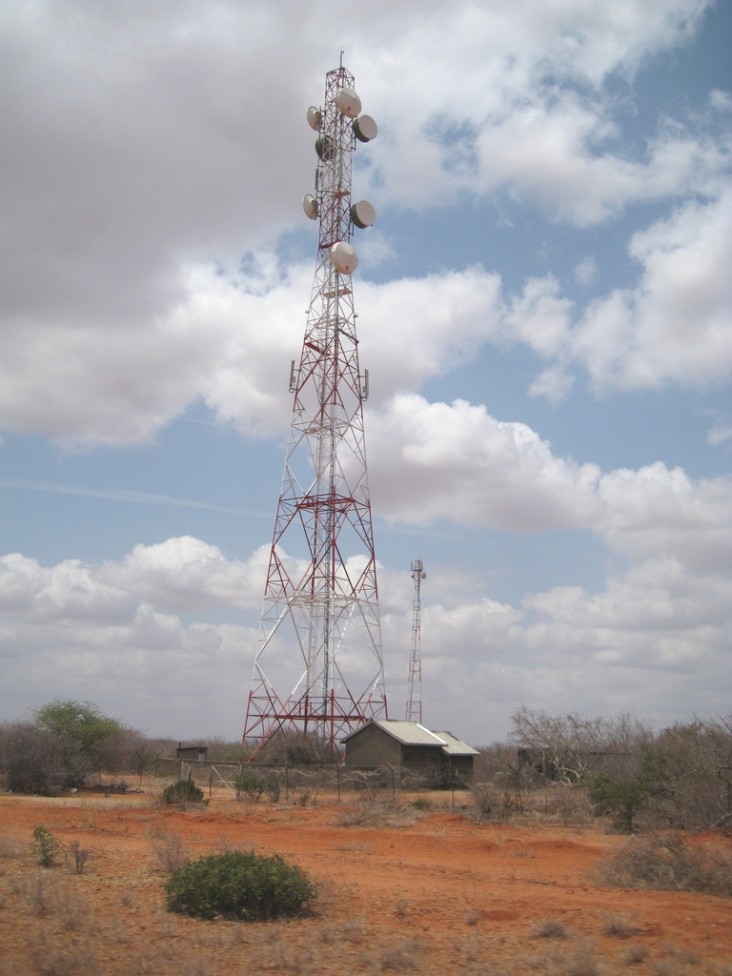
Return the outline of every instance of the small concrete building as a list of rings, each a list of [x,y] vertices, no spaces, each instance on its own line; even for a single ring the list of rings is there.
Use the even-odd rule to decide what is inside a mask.
[[[176,752],[176,758],[182,760],[198,762],[207,762],[208,746],[196,745],[184,746],[179,742]]]
[[[398,769],[402,772],[419,774],[443,783],[461,782],[468,783],[472,781],[474,757],[480,753],[449,732],[432,732],[418,722],[383,719],[375,719],[346,736],[342,741],[346,748],[346,766],[371,769],[386,766]]]

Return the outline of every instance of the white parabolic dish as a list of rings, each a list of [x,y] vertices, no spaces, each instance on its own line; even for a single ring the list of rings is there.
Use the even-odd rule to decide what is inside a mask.
[[[318,206],[317,201],[312,194],[306,194],[303,199],[303,209],[307,217],[314,220],[318,215]]]
[[[358,262],[357,254],[354,247],[346,242],[338,242],[331,246],[330,257],[331,261],[336,270],[341,274],[349,275],[356,269]]]
[[[353,129],[358,139],[362,142],[367,142],[375,138],[378,132],[378,128],[374,119],[368,115],[362,115],[354,120],[353,125]]]
[[[375,211],[371,203],[365,199],[356,203],[352,206],[350,211],[352,220],[356,226],[362,229],[373,226],[375,219]]]
[[[356,118],[359,114],[361,110],[361,100],[355,91],[350,88],[344,87],[337,92],[335,98],[336,105],[341,113],[349,118]]]

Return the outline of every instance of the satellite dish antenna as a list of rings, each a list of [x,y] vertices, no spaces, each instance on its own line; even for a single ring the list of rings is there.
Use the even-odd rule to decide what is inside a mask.
[[[337,272],[341,274],[349,275],[356,269],[358,262],[357,254],[354,247],[346,242],[337,242],[331,247],[330,254],[331,261]]]
[[[361,100],[354,90],[346,87],[339,90],[335,97],[335,102],[337,107],[341,113],[349,118],[356,118],[359,114],[361,110]]]
[[[332,139],[327,134],[325,135],[319,136],[315,143],[316,152],[320,159],[324,161],[328,161],[332,160],[335,154],[335,146]]]
[[[313,130],[318,131],[321,129],[323,120],[322,117],[322,113],[320,109],[314,106],[310,106],[307,111],[307,119],[310,126]]]
[[[361,229],[373,226],[375,219],[375,210],[369,201],[363,200],[352,205],[350,209],[351,218],[355,226]]]
[[[318,204],[316,199],[313,195],[308,193],[304,197],[302,202],[303,210],[307,217],[314,220],[318,215]]]
[[[375,138],[378,132],[378,128],[374,119],[368,115],[361,115],[353,121],[353,129],[356,136],[361,142],[367,142]]]

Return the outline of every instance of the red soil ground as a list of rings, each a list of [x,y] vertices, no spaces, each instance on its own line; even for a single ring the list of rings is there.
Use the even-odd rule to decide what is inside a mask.
[[[629,840],[596,828],[478,823],[465,811],[448,808],[420,813],[407,802],[374,809],[358,801],[318,800],[316,805],[245,803],[216,796],[205,808],[178,811],[160,807],[150,795],[97,798],[84,795],[51,800],[0,795],[0,976],[96,976],[293,974],[409,973],[503,976],[531,973],[584,976],[633,973],[655,976],[732,976],[732,899],[684,892],[625,890],[602,885],[597,875],[602,864]],[[280,854],[306,869],[320,890],[309,918],[272,923],[204,922],[167,913],[162,886],[167,867],[183,855],[195,857],[230,847]],[[68,851],[55,868],[40,869],[30,851],[33,829],[42,823]],[[71,851],[75,843],[90,854],[80,874]],[[730,850],[730,841],[720,837],[714,841]]]

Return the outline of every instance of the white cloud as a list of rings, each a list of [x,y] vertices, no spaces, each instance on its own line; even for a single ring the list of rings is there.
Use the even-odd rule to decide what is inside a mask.
[[[556,404],[567,398],[574,384],[574,375],[565,367],[557,363],[541,371],[530,384],[528,391],[529,396],[544,397],[551,403]]]
[[[555,711],[579,709],[588,714],[610,714],[629,709],[661,723],[694,710],[704,715],[721,708],[728,663],[730,579],[722,573],[729,559],[730,485],[721,480],[694,482],[682,472],[656,465],[643,469],[606,472],[553,457],[550,447],[523,425],[502,425],[469,405],[421,405],[413,400],[392,418],[391,438],[407,418],[421,417],[422,426],[405,426],[399,437],[405,459],[398,469],[409,488],[409,507],[398,484],[379,484],[379,510],[406,521],[429,509],[429,518],[539,530],[558,523],[594,532],[631,560],[629,568],[592,593],[579,584],[526,594],[519,606],[493,600],[474,577],[428,566],[422,622],[423,696],[429,721],[450,726],[458,713],[465,721],[459,732],[478,743],[505,735],[511,712],[519,702]],[[219,548],[189,536],[136,547],[121,560],[93,564],[70,559],[49,567],[15,553],[0,559],[0,604],[7,689],[24,689],[10,701],[0,696],[0,709],[12,718],[56,695],[91,699],[131,724],[172,735],[204,733],[192,716],[215,715],[216,731],[235,738],[243,719],[235,704],[244,699],[257,640],[256,619],[269,546],[260,547],[247,561],[230,560]],[[412,581],[407,574],[385,569],[381,573],[384,644],[393,715],[404,692],[412,609]],[[466,446],[473,448],[472,466],[485,471],[484,458],[490,457],[490,477],[462,485]],[[201,619],[211,608],[242,614],[241,623],[210,625]],[[474,436],[450,447],[451,423],[456,417],[463,432],[467,412]],[[221,674],[240,685],[241,696],[221,690]],[[191,706],[191,717],[181,720],[181,709]],[[654,707],[644,696],[654,687]]]
[[[559,283],[551,274],[541,279],[527,279],[521,295],[514,298],[505,319],[510,334],[516,337],[517,341],[523,342],[544,358],[554,357],[565,346],[569,331],[572,302],[568,299],[559,296]]]
[[[727,266],[727,255],[732,252],[732,191],[727,191],[718,199],[704,203],[687,203],[670,217],[633,236],[629,249],[631,255],[643,268],[636,288],[614,291],[591,304],[574,332],[570,354],[586,367],[596,389],[649,389],[671,382],[692,386],[727,380],[732,374],[732,286]]]
[[[597,528],[611,545],[638,560],[655,555],[681,560],[699,572],[721,571],[732,568],[732,483],[729,478],[692,479],[681,469],[668,469],[661,461],[634,471],[622,469],[609,472],[600,479],[598,492],[606,511]]]
[[[150,545],[136,545],[120,564],[110,564],[101,568],[100,577],[138,599],[171,609],[190,611],[215,606],[223,606],[252,609],[259,609],[266,571],[269,546],[256,551],[246,563],[227,559],[218,547],[189,536],[183,536]]]
[[[654,554],[680,559],[699,572],[721,571],[729,567],[732,550],[732,486],[727,478],[691,479],[681,468],[669,469],[662,461],[636,470],[618,469],[603,473],[596,464],[582,464],[554,455],[550,445],[524,424],[498,422],[482,407],[458,401],[452,404],[429,403],[418,395],[396,397],[386,412],[370,417],[371,477],[380,512],[385,518],[420,526],[438,520],[523,532],[563,527],[591,530],[614,549],[639,561]]]
[[[284,357],[294,355],[287,328],[301,331],[304,289],[272,278],[272,267],[214,282],[209,267],[235,268],[242,253],[271,253],[279,234],[302,220],[299,201],[314,163],[302,107],[320,97],[323,65],[339,47],[353,48],[362,67],[365,104],[379,119],[383,133],[365,155],[355,192],[377,188],[376,205],[445,206],[459,190],[488,194],[501,185],[580,225],[598,220],[633,200],[708,189],[722,154],[678,125],[666,125],[643,162],[625,155],[602,83],[613,72],[630,77],[650,56],[688,40],[708,4],[694,0],[643,4],[626,0],[597,11],[578,1],[540,9],[526,0],[507,8],[436,4],[395,33],[393,4],[375,4],[333,27],[327,3],[268,5],[162,3],[138,16],[82,0],[16,6],[5,13],[1,65],[7,97],[0,104],[5,141],[0,270],[3,291],[0,421],[9,427],[83,445],[144,443],[200,396],[249,434],[270,434],[280,423],[282,404],[275,393]],[[703,383],[707,371],[722,371],[713,321],[722,308],[717,277],[698,254],[697,280],[675,288],[676,309],[699,294],[709,333],[692,368],[669,338],[657,368],[644,363],[663,317],[663,284],[690,255],[685,234],[693,234],[693,206],[656,230],[680,235],[675,259],[651,231],[634,239],[634,254],[647,270],[638,295],[609,296],[587,315],[575,352],[598,383],[652,384],[659,374]],[[498,278],[470,268],[464,273],[388,285],[368,297],[393,303],[390,330],[419,335],[412,384],[460,361],[496,328]],[[558,342],[563,299],[557,293],[512,323],[543,354]],[[631,305],[641,333],[636,360],[594,338],[595,327]],[[554,371],[533,388],[558,397],[563,386]],[[707,220],[708,245],[724,245],[722,213],[716,231]],[[365,245],[375,263],[390,252],[377,237]],[[438,335],[454,327],[444,317],[458,317],[458,341],[448,343]],[[411,378],[387,376],[385,389],[405,389]],[[539,333],[536,326],[548,310],[552,327]],[[610,333],[621,341],[626,332],[618,322]]]
[[[578,465],[553,456],[550,446],[525,424],[496,421],[483,407],[457,400],[453,404],[429,403],[417,395],[396,396],[385,412],[369,418],[370,469],[380,511],[386,518],[424,525],[436,519],[446,519],[463,524],[479,524],[517,531],[531,531],[553,527],[590,524],[599,512],[595,489],[600,470],[594,465]]]
[[[732,439],[732,426],[718,423],[711,428],[707,436],[707,440],[710,445],[715,446],[723,444]]]
[[[595,280],[598,272],[597,260],[591,256],[584,258],[575,266],[574,273],[575,278],[581,285],[589,285]]]

